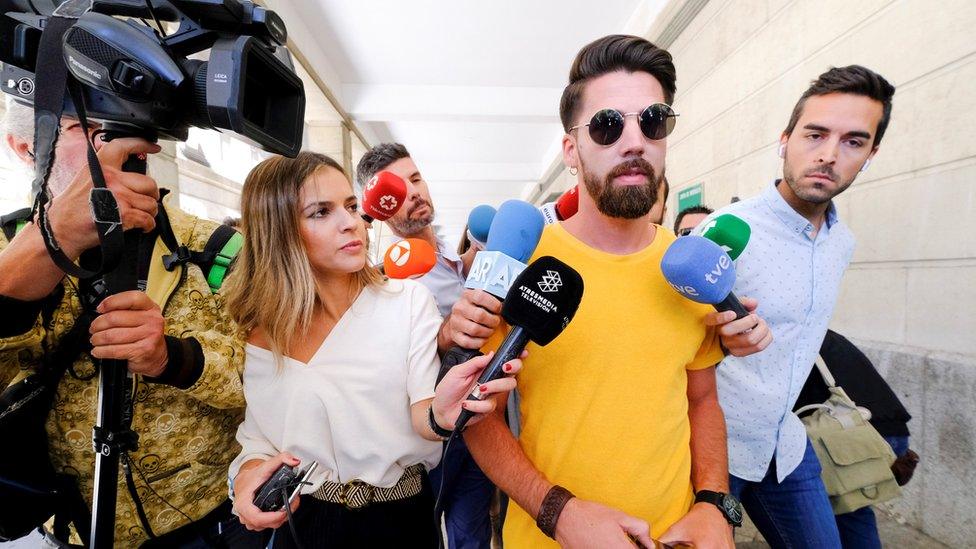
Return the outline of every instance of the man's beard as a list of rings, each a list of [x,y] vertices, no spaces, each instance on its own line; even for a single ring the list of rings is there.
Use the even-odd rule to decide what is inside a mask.
[[[849,181],[843,182],[839,182],[839,177],[830,165],[825,165],[807,170],[800,175],[796,175],[789,162],[784,160],[783,177],[784,181],[788,184],[794,195],[804,201],[816,204],[822,204],[828,202],[833,198],[848,188],[853,183],[854,177]],[[833,191],[825,189],[807,188],[801,186],[799,181],[803,178],[814,174],[823,174],[829,177],[838,186]]]
[[[663,173],[658,177],[652,165],[642,158],[635,158],[617,165],[608,173],[601,184],[597,175],[588,171],[581,160],[580,165],[585,186],[589,194],[594,200],[599,211],[610,218],[636,219],[645,216],[651,210],[657,199],[657,195]],[[614,186],[613,179],[635,168],[642,170],[646,175],[647,182],[639,185]]]
[[[413,203],[407,211],[405,216],[401,219],[390,218],[387,221],[397,233],[408,236],[416,235],[432,223],[434,215],[434,210],[432,204],[422,199]],[[411,218],[412,213],[417,209],[424,205],[428,206],[429,214],[420,218]]]
[[[56,156],[55,161],[51,168],[47,183],[48,189],[52,197],[61,194],[70,184],[78,173],[82,170],[87,170],[88,166],[83,156],[80,162],[74,163]]]

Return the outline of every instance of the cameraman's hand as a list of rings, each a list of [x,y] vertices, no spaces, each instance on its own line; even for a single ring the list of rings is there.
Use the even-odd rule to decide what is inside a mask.
[[[90,328],[93,357],[103,359],[118,359],[128,361],[128,368],[131,372],[152,377],[159,377],[165,369],[168,357],[164,336],[165,321],[158,306],[143,292],[133,290],[112,295],[103,300],[96,310],[100,314],[92,323]]]
[[[139,138],[119,138],[101,145],[97,153],[107,186],[112,192],[118,203],[124,230],[138,228],[148,232],[155,227],[154,218],[158,208],[159,190],[155,181],[146,175],[122,171],[121,167],[131,155],[144,155],[159,152],[160,146]],[[54,197],[48,206],[50,223],[56,239],[66,255],[74,261],[85,250],[98,246],[99,242],[89,202],[93,184],[87,162],[63,192]]]
[[[268,460],[251,460],[243,464],[234,480],[234,510],[239,517],[240,522],[249,530],[258,531],[268,528],[274,529],[280,527],[287,519],[287,515],[284,510],[273,512],[263,512],[253,504],[255,492],[260,488],[283,463],[293,467],[299,465],[300,461],[289,453],[283,452]],[[292,514],[298,509],[300,498],[296,497],[291,506]]]
[[[646,521],[629,515],[621,511],[596,502],[573,498],[567,502],[556,523],[556,540],[561,547],[587,549],[592,547],[630,549],[634,547],[633,538],[644,547],[653,548],[655,545],[649,534],[650,527]]]

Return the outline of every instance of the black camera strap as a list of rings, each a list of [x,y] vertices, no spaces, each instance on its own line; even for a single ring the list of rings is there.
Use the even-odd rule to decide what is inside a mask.
[[[60,15],[56,13],[48,19],[41,36],[37,58],[35,96],[35,125],[34,146],[35,176],[32,186],[33,199],[32,216],[36,214],[46,248],[54,263],[67,274],[83,279],[114,270],[123,255],[123,240],[120,211],[114,196],[108,188],[89,135],[83,93],[77,81],[68,73],[62,49],[63,36],[76,22],[77,18]],[[66,90],[70,93],[76,111],[85,133],[88,151],[87,158],[93,186],[90,197],[90,204],[102,252],[101,265],[96,271],[82,268],[67,257],[56,240],[47,215],[51,198],[47,182],[54,163]]]

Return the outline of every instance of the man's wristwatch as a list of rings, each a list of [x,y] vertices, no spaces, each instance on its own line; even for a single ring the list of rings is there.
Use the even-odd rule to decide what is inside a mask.
[[[719,508],[729,523],[734,527],[741,527],[743,515],[741,503],[735,497],[730,494],[706,490],[696,492],[695,503],[703,502],[712,504]]]

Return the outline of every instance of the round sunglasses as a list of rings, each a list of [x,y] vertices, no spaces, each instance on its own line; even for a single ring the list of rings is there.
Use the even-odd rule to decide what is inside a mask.
[[[572,131],[581,127],[588,127],[589,135],[594,142],[604,146],[613,144],[621,137],[625,124],[626,117],[637,116],[640,129],[645,137],[651,140],[659,140],[668,136],[674,128],[677,115],[669,105],[662,103],[656,103],[649,106],[640,112],[624,113],[614,109],[603,109],[594,114],[589,123],[575,126],[568,130]]]

